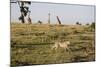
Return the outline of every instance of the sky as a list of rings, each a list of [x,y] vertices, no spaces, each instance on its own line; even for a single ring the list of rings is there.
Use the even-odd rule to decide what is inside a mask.
[[[50,18],[51,24],[56,24],[58,22],[56,16],[58,16],[63,25],[64,24],[76,24],[74,23],[79,22],[83,24],[95,22],[95,6],[91,5],[78,5],[66,4],[62,4],[48,3],[36,2],[32,2],[31,5],[26,5],[29,6],[29,9],[31,12],[32,23],[37,23],[39,20],[43,22],[43,23],[47,23],[48,21],[48,13],[50,13]],[[18,18],[20,15],[20,9],[18,3],[14,4],[16,3],[11,3],[11,22],[19,22]]]

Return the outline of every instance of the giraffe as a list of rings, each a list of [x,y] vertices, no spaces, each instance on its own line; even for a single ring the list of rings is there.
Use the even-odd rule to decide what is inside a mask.
[[[29,19],[27,19],[29,24],[33,24],[32,23],[30,16],[30,12],[29,10],[28,18]]]

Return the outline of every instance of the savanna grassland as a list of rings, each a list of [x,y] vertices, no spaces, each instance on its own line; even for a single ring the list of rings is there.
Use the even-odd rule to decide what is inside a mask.
[[[15,23],[11,23],[11,65],[14,66],[30,65],[47,64],[65,63],[76,62],[82,62],[95,61],[95,30],[90,27],[92,26],[88,25],[64,25],[60,26],[54,25],[38,24],[25,24]],[[55,41],[59,41],[60,40],[68,40],[72,43],[69,46],[69,47],[71,51],[72,52],[66,51],[65,52],[62,48],[58,48],[55,52],[55,50],[51,50],[51,48]]]

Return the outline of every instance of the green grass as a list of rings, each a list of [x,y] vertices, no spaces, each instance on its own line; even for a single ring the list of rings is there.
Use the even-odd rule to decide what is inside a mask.
[[[61,26],[51,25],[49,26],[45,24],[37,25],[39,24],[34,24],[28,25],[30,24],[25,24],[11,23],[11,64],[12,66],[29,65],[46,64],[64,63],[77,62],[83,62],[94,61],[95,59],[95,43],[94,45],[95,39],[95,32],[90,30],[90,28],[86,26],[72,25],[67,25]],[[68,40],[72,43],[69,46],[69,47],[71,50],[71,52],[67,51],[65,51],[61,48],[57,48],[59,49],[57,51],[53,50],[51,50],[51,46],[53,45],[55,41],[59,41],[60,40]]]

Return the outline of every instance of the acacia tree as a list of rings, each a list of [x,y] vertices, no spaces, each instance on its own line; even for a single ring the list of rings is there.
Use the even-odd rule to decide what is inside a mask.
[[[79,25],[79,22],[76,22],[76,25]]]
[[[88,25],[89,25],[89,23],[85,24]]]
[[[38,23],[41,24],[42,24],[42,21],[39,20]]]
[[[76,25],[83,25],[81,23],[77,22],[76,21]]]

